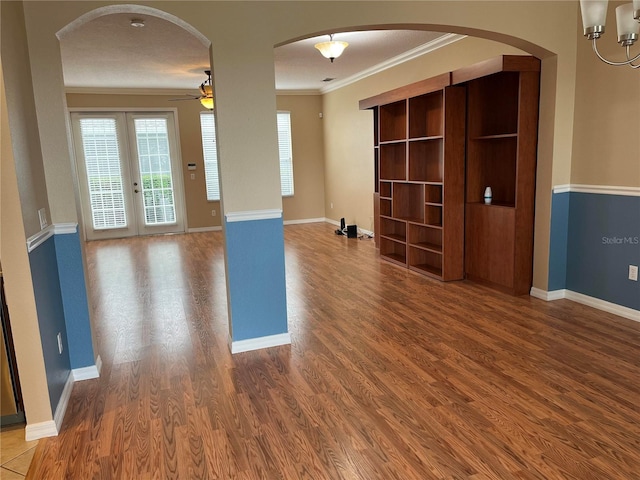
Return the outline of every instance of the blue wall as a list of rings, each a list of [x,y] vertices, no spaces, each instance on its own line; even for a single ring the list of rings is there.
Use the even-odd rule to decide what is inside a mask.
[[[288,330],[287,321],[283,223],[281,218],[232,222],[225,221],[230,321],[230,327],[232,342],[286,333]]]
[[[56,234],[54,238],[57,262],[69,349],[70,364],[72,369],[93,366],[95,362],[93,349],[84,271],[83,267],[81,246],[79,232],[63,234]]]
[[[549,267],[548,290],[550,291],[566,289],[567,246],[568,242],[570,193],[566,192],[552,195],[552,204],[550,238]]]
[[[29,257],[39,325],[42,349],[44,358],[51,408],[55,412],[66,382],[71,370],[63,304],[59,278],[54,237],[50,237],[46,241],[30,252]],[[64,351],[59,355],[57,339],[58,331],[62,336]]]
[[[640,282],[628,280],[628,265],[640,265],[640,197],[589,193],[570,192],[552,195],[551,240],[549,279],[549,290],[566,289],[640,311]],[[562,257],[566,256],[565,281],[562,281],[563,274]]]

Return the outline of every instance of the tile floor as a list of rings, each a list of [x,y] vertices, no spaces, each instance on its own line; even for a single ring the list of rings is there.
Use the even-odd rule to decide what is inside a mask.
[[[38,441],[32,441],[29,442],[25,441],[25,428],[23,424],[15,426],[3,427],[0,431],[0,480],[23,480],[25,477],[34,454]]]

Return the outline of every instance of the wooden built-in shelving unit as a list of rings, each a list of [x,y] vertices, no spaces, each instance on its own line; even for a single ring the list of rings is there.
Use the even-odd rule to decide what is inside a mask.
[[[376,237],[382,258],[411,269],[444,280],[463,279],[463,251],[465,88],[450,86],[450,75],[446,74],[362,101],[360,108],[373,108],[375,119],[375,187]]]
[[[382,258],[442,280],[455,280],[468,277],[516,294],[528,293],[531,286],[539,81],[540,61],[534,57],[518,56],[503,56],[387,92],[361,101],[360,108],[374,110],[374,140],[375,182],[374,205],[376,240]],[[491,187],[493,196],[491,204],[484,204],[483,195],[487,186]]]

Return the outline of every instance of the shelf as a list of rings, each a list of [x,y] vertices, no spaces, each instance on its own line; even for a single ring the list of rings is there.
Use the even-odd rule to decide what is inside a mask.
[[[511,203],[497,202],[492,201],[490,204],[487,204],[482,201],[483,202],[465,202],[469,205],[477,205],[488,208],[515,208],[515,204]]]
[[[444,128],[443,123],[443,90],[426,94],[415,97],[409,99],[409,138],[438,136],[442,136]]]
[[[432,141],[439,140],[445,138],[441,135],[437,135],[439,136],[433,136],[417,137],[413,137],[408,139],[409,142],[426,141]]]
[[[486,140],[496,140],[508,138],[517,138],[518,134],[516,133],[507,133],[503,134],[499,134],[491,135],[479,136],[471,138],[470,140],[477,140],[481,141]]]
[[[380,146],[379,173],[381,180],[406,180],[406,146],[404,142],[400,143],[384,144]]]
[[[395,241],[406,242],[406,222],[399,220],[387,217],[381,217],[380,222],[380,236],[395,240]]]
[[[380,255],[385,258],[399,264],[406,266],[406,245],[389,239],[385,237],[380,237]]]
[[[442,276],[442,254],[410,246],[409,253],[409,267],[414,270],[428,273],[440,277]]]
[[[387,182],[381,181],[379,187],[380,198],[386,197],[387,198],[391,198],[392,187],[392,183],[391,182]]]
[[[442,207],[427,205],[426,204],[424,208],[425,214],[424,223],[429,226],[442,227]]]
[[[517,168],[518,142],[517,137],[510,136],[497,138],[492,141],[469,141],[467,147],[466,197],[468,202],[482,202],[486,186],[491,186],[493,201],[498,204],[515,204]]]
[[[414,247],[422,249],[433,252],[433,253],[442,254],[442,246],[428,243],[414,243],[416,244],[411,244],[411,247]]]
[[[410,269],[421,273],[425,273],[438,278],[442,278],[442,269],[431,265],[425,264],[419,264],[415,265],[410,265]]]
[[[411,246],[415,246],[427,250],[438,253],[442,253],[443,248],[442,235],[442,229],[436,229],[423,225],[412,224],[410,223],[408,227],[408,242]]]
[[[384,142],[399,140],[403,140],[407,138],[406,131],[406,101],[401,99],[401,101],[379,106],[379,131],[379,140],[381,144]]]
[[[422,200],[424,196],[423,189],[423,185],[410,183],[395,183],[393,187],[393,194],[392,198],[393,214],[395,218],[405,219],[422,223],[424,220],[424,213]]]
[[[504,134],[518,131],[519,80],[519,72],[501,72],[472,80],[468,84],[468,118],[469,138],[500,136]]]
[[[409,143],[409,181],[432,182],[442,182],[444,177],[443,154],[443,139],[435,139],[437,140],[419,141],[414,141]]]
[[[391,199],[381,198],[380,198],[379,202],[380,208],[380,215],[383,216],[387,216],[387,217],[391,216],[392,206]]]
[[[443,192],[442,185],[437,185],[429,184],[425,186],[425,203],[430,204],[443,204]]]

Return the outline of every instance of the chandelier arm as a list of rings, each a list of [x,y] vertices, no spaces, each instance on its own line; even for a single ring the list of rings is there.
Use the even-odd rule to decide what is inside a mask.
[[[597,38],[593,38],[592,43],[593,49],[596,54],[600,60],[609,65],[618,66],[631,65],[633,61],[640,59],[640,54],[639,54],[633,58],[627,60],[623,62],[613,62],[606,59],[600,54],[597,48],[597,43],[596,45]],[[627,45],[627,58],[629,55],[629,48]]]
[[[630,59],[630,46],[626,46],[626,55],[628,60],[629,58],[629,65],[632,68],[637,69],[635,68],[640,68],[640,64],[634,64],[633,61],[634,61],[639,58],[640,58],[640,53],[639,55],[632,59]]]

